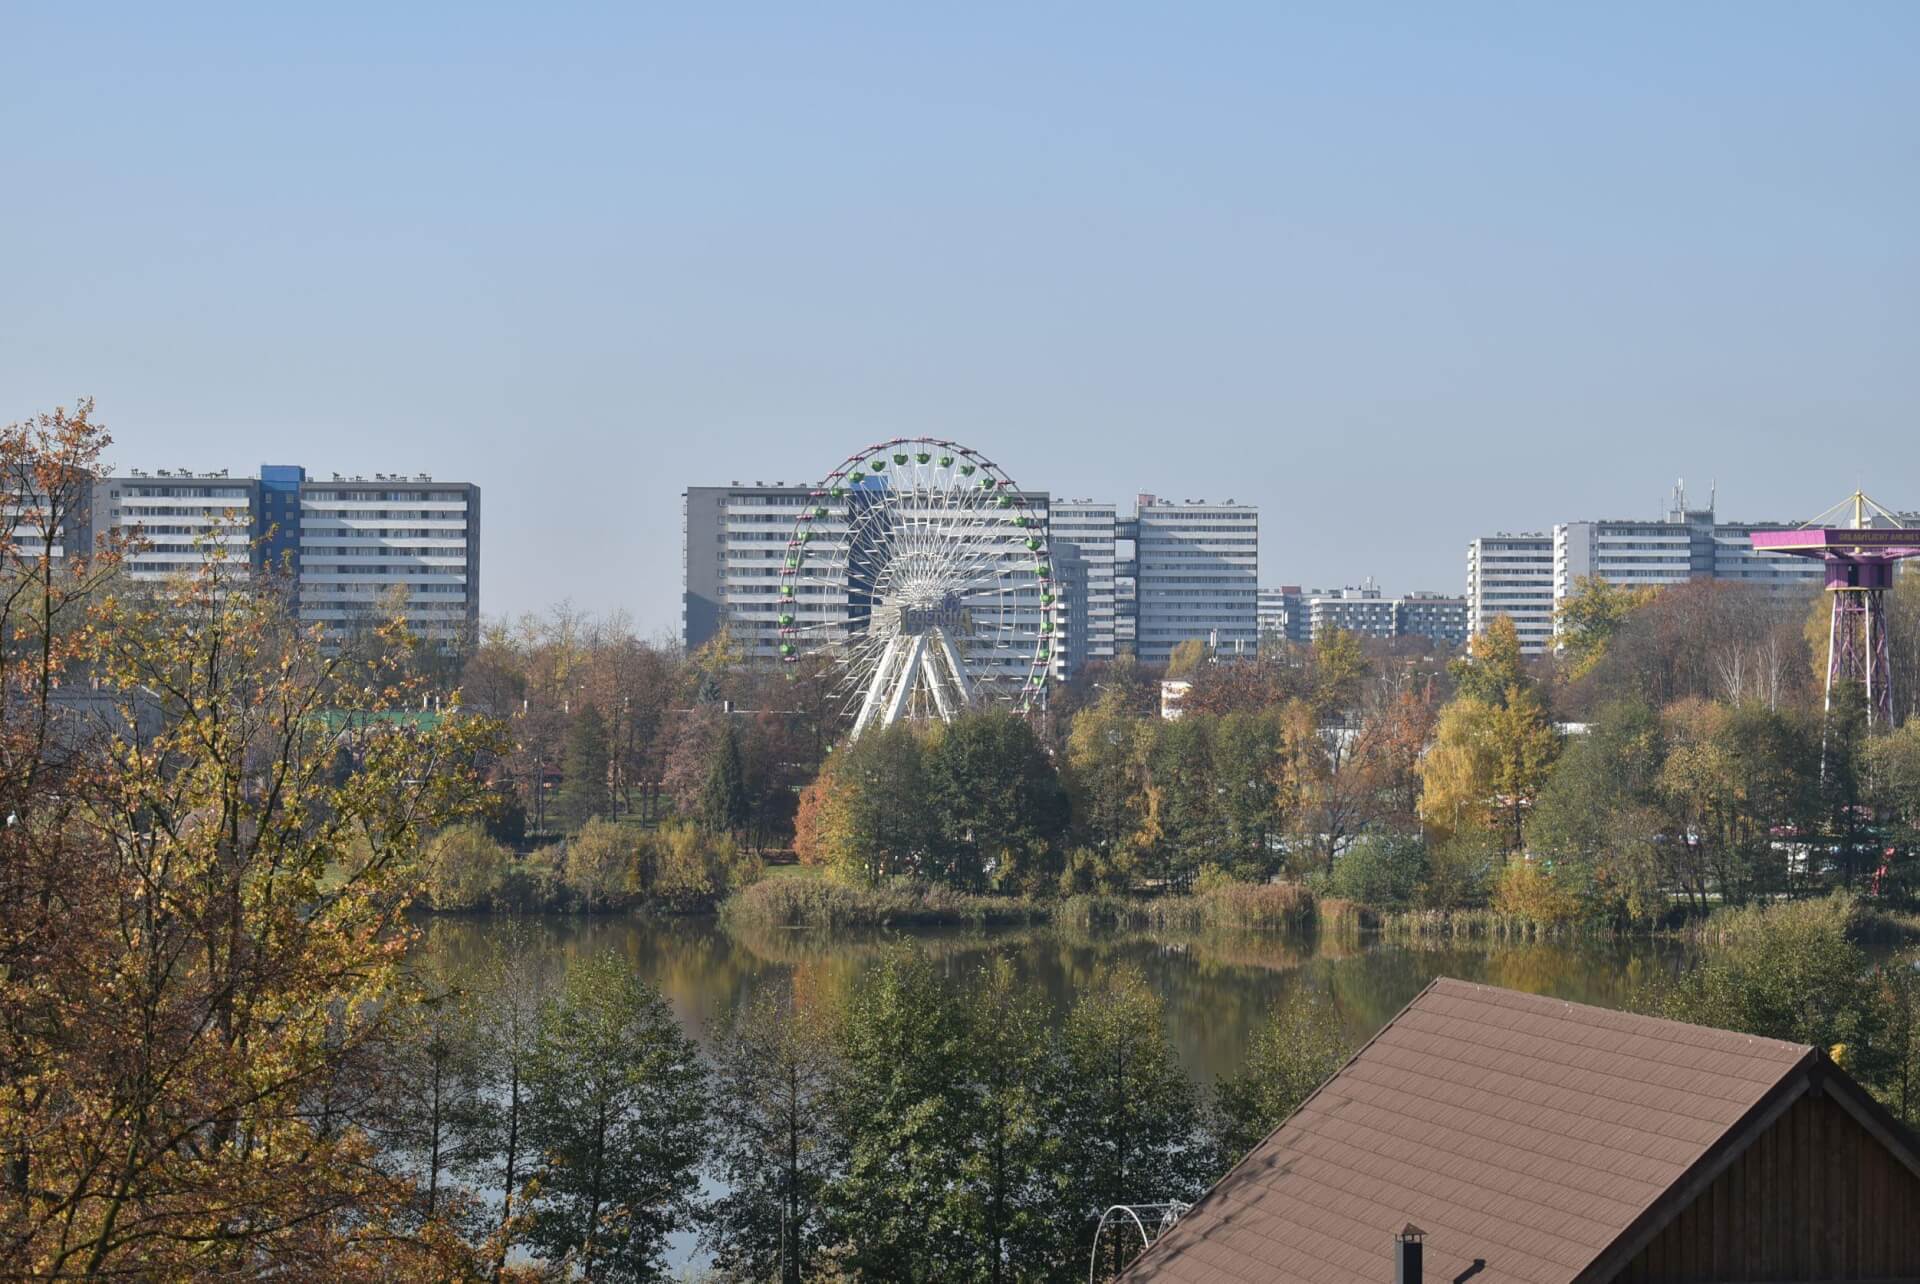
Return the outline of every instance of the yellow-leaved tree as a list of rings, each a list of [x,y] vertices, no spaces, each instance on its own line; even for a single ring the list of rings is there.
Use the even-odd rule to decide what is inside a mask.
[[[116,548],[58,561],[17,526],[0,532],[0,816],[0,1259],[23,1276],[123,1275],[162,1279],[258,1276],[452,1278],[472,1267],[450,1226],[410,1211],[414,1184],[380,1163],[353,1105],[365,1097],[366,1055],[408,999],[398,965],[411,937],[403,912],[419,890],[422,841],[474,809],[477,760],[500,747],[491,723],[457,714],[425,719],[404,674],[407,642],[398,622],[379,626],[387,647],[349,659],[329,654],[289,616],[282,594],[210,540],[200,570],[158,587],[115,577]],[[0,470],[61,492],[93,470],[107,438],[83,406],[0,431]]]

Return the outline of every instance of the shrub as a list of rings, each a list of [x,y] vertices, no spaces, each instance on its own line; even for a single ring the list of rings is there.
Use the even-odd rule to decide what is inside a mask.
[[[506,849],[489,838],[479,823],[469,823],[443,831],[431,840],[424,853],[423,872],[427,894],[435,910],[461,910],[474,908],[489,902],[502,883],[510,858]]]
[[[1883,1072],[1873,1045],[1886,1016],[1875,1003],[1875,984],[1864,954],[1850,940],[1858,902],[1845,893],[1821,899],[1719,911],[1710,916],[1700,931],[1703,946],[1699,961],[1672,984],[1645,997],[1647,1005],[1677,1019],[1828,1048],[1843,1044],[1864,1063],[1853,1065],[1860,1077],[1872,1083]]]
[[[1456,831],[1443,841],[1429,846],[1427,876],[1418,893],[1419,902],[1424,908],[1443,911],[1485,905],[1489,898],[1496,868],[1505,849],[1502,840],[1488,829],[1468,825]]]
[[[1069,850],[1057,882],[1060,893],[1067,896],[1095,893],[1124,892],[1130,885],[1130,877],[1121,863],[1093,848],[1082,846]]]
[[[1499,913],[1524,919],[1542,926],[1551,926],[1574,921],[1583,915],[1583,903],[1577,892],[1540,863],[1516,859],[1505,868],[1496,886],[1494,907]]]
[[[729,834],[707,834],[688,822],[672,822],[661,826],[649,836],[642,871],[642,891],[649,897],[680,908],[702,907],[753,881],[762,870],[758,858],[740,848]]]
[[[1425,843],[1416,835],[1369,835],[1352,846],[1334,865],[1330,890],[1334,896],[1380,908],[1399,908],[1413,903],[1429,874]]]
[[[564,884],[580,898],[589,911],[597,904],[603,906],[632,892],[635,888],[637,847],[630,830],[616,823],[596,818],[586,822],[579,832],[565,842],[563,873]]]

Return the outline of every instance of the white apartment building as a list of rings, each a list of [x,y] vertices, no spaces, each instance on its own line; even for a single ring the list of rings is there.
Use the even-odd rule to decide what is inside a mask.
[[[1119,520],[1116,504],[1084,500],[1054,500],[1049,511],[1049,533],[1054,546],[1068,545],[1077,550],[1085,562],[1085,596],[1086,632],[1075,649],[1074,664],[1113,658],[1116,648],[1116,573]]]
[[[1808,591],[1821,585],[1824,568],[1816,561],[1754,550],[1749,537],[1755,531],[1790,527],[1792,523],[1724,523],[1717,520],[1713,506],[1696,510],[1687,508],[1684,490],[1677,486],[1664,519],[1607,519],[1555,524],[1550,535],[1498,535],[1474,541],[1468,551],[1468,624],[1471,634],[1480,634],[1497,614],[1514,617],[1525,651],[1537,654],[1551,645],[1557,608],[1575,593],[1581,579],[1597,578],[1625,588],[1665,587],[1695,579],[1723,580],[1784,592]]]
[[[128,470],[125,475],[97,478],[92,485],[89,541],[114,530],[139,537],[125,567],[132,579],[152,581],[198,569],[210,554],[225,555],[242,574],[263,571],[285,578],[301,621],[320,625],[328,639],[337,640],[366,620],[397,589],[405,590],[405,617],[419,636],[441,642],[460,640],[478,624],[479,488],[468,483],[437,482],[427,475],[377,474],[312,481],[300,466],[266,465],[258,479],[184,469]]]
[[[1660,587],[1697,579],[1725,580],[1771,590],[1795,592],[1820,586],[1824,568],[1816,561],[1753,549],[1750,537],[1754,531],[1788,528],[1784,523],[1720,523],[1712,506],[1697,511],[1686,508],[1684,489],[1676,487],[1665,520],[1602,520],[1565,523],[1555,526],[1555,606],[1570,598],[1582,578],[1598,578],[1625,588]]]
[[[1339,590],[1312,595],[1308,600],[1309,634],[1312,639],[1322,639],[1336,629],[1365,637],[1393,639],[1398,633],[1398,599],[1386,599],[1378,587],[1370,582],[1360,586],[1348,586]]]
[[[781,592],[789,545],[802,511],[821,507],[812,486],[758,483],[688,488],[683,492],[683,579],[682,638],[689,651],[703,645],[724,625],[747,655],[769,664],[780,657],[782,615],[791,615],[807,650],[844,640],[855,611],[847,586],[797,579],[791,599]],[[1011,592],[990,594],[991,610],[1004,611],[1008,629],[1019,636],[1037,637],[1043,611],[1031,553],[1013,543],[998,551]],[[970,653],[965,659],[974,676],[1024,680],[1032,652],[1015,647],[989,655]],[[1066,676],[1075,639],[1068,635],[1066,622],[1080,613],[1076,604],[1067,603],[1054,637],[1054,676]],[[838,506],[826,505],[827,517],[814,519],[810,528],[823,547],[846,534],[846,521]],[[1027,511],[1045,518],[1049,499],[1044,492],[1020,492]],[[1080,578],[1081,566],[1077,563],[1063,591]]]
[[[466,483],[437,482],[429,475],[374,474],[370,477],[333,475],[332,481],[307,480],[298,487],[298,577],[299,617],[334,634],[352,629],[394,590],[403,590],[409,627],[424,638],[453,641],[477,621],[479,489]]]
[[[261,489],[256,479],[230,477],[226,470],[200,472],[188,469],[129,470],[124,476],[98,478],[93,486],[92,529],[96,537],[112,531],[139,538],[136,546],[124,560],[125,573],[135,580],[152,581],[198,568],[209,555],[217,553],[231,560],[239,570],[251,567],[254,513]]]
[[[1135,654],[1143,663],[1164,664],[1178,643],[1194,638],[1210,642],[1221,656],[1256,654],[1258,642],[1258,508],[1251,505],[1191,500],[1177,503],[1142,494],[1131,529],[1135,536]]]
[[[1513,618],[1524,654],[1540,654],[1550,645],[1554,626],[1555,582],[1555,537],[1548,533],[1535,532],[1517,534],[1503,533],[1474,539],[1469,545],[1466,594],[1468,635],[1481,635],[1496,617],[1503,615]]]

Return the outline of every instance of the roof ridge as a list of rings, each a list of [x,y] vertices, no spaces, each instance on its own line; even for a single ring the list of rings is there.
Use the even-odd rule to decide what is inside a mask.
[[[1591,1052],[1595,1050],[1588,1045],[1569,1041],[1556,1042],[1544,1034],[1510,1031],[1498,1023],[1479,1019],[1475,1016],[1432,1013],[1423,1010],[1419,1015],[1449,1022],[1518,1034],[1520,1037],[1533,1039],[1576,1052]],[[1638,1058],[1666,1069],[1700,1073],[1697,1068],[1682,1061],[1646,1055]],[[1575,1056],[1564,1060],[1540,1054],[1539,1059],[1556,1065],[1574,1069],[1585,1069],[1592,1073],[1601,1073],[1596,1071],[1591,1071],[1586,1059]],[[1735,1083],[1769,1085],[1777,1080],[1778,1073],[1748,1078],[1736,1078]],[[1811,1048],[1800,1050],[1793,1060],[1782,1060],[1778,1062],[1755,1060],[1756,1064],[1766,1068],[1775,1065],[1790,1067]],[[1730,1102],[1743,1100],[1744,1096],[1731,1096],[1704,1092],[1700,1095],[1713,1095]],[[1643,1035],[1634,1035],[1635,1038],[1647,1038],[1652,1042],[1660,1042]],[[1730,1050],[1718,1050],[1723,1056],[1732,1054]],[[1430,1031],[1420,1030],[1414,1032],[1431,1035]],[[1704,1052],[1717,1051],[1712,1049],[1697,1049]],[[1698,1045],[1677,1045],[1692,1048]]]
[[[1796,1058],[1814,1049],[1814,1045],[1800,1043],[1690,1022],[1643,1012],[1605,1006],[1450,977],[1437,977],[1416,996],[1415,1003],[1431,989],[1461,987],[1468,991],[1497,996],[1507,1002],[1490,1002],[1494,1006],[1518,1007],[1537,1006],[1555,1006],[1593,1013],[1609,1021],[1646,1022],[1696,1035],[1705,1035],[1722,1040],[1767,1044],[1796,1053]]]

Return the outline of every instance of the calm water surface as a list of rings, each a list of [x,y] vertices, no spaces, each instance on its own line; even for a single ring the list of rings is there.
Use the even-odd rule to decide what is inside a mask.
[[[801,930],[731,931],[712,918],[542,917],[525,924],[556,979],[570,959],[611,948],[665,994],[688,1032],[705,1045],[710,1024],[759,987],[786,986],[802,997],[834,998],[891,951],[918,949],[937,962],[956,990],[970,986],[988,961],[1003,957],[1062,1014],[1101,968],[1123,963],[1138,968],[1166,1002],[1170,1036],[1188,1073],[1202,1083],[1237,1070],[1251,1034],[1268,1011],[1295,986],[1309,985],[1331,993],[1356,1039],[1370,1036],[1435,976],[1449,976],[1608,1006],[1621,1006],[1643,977],[1674,962],[1673,946],[1643,941],[1426,946],[1369,939],[1359,942],[1273,933],[1083,932],[1054,927],[992,930],[937,929],[843,932]],[[500,947],[508,931],[504,918],[433,919],[425,928],[424,961],[456,977]]]
[[[922,928],[887,931],[729,930],[713,918],[544,917],[519,922],[543,964],[547,983],[557,983],[570,961],[610,948],[628,959],[636,972],[664,993],[689,1035],[706,1047],[711,1025],[759,987],[784,986],[801,998],[831,1000],[892,951],[920,950],[937,962],[955,989],[966,989],[990,961],[1005,957],[1063,1016],[1083,987],[1104,967],[1136,966],[1166,1002],[1169,1035],[1188,1074],[1203,1085],[1240,1068],[1250,1036],[1268,1011],[1295,986],[1308,985],[1330,992],[1356,1041],[1369,1037],[1435,976],[1450,976],[1607,1006],[1622,1006],[1641,979],[1678,961],[1673,946],[1648,942],[1488,944],[1439,947],[1263,932],[1150,933],[1039,928],[979,930]],[[451,980],[470,973],[505,945],[516,926],[509,919],[443,917],[426,923],[419,961]],[[669,1263],[675,1269],[705,1265],[692,1234],[680,1234],[670,1240]]]

